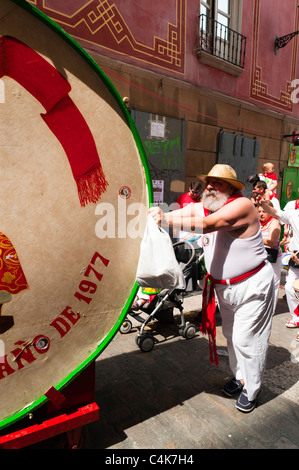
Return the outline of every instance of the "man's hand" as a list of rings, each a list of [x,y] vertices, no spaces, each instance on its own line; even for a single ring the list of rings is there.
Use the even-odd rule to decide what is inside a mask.
[[[298,264],[299,264],[299,259],[297,255],[298,255],[298,252],[294,253],[291,254],[291,259]]]
[[[265,197],[261,195],[257,194],[259,195],[256,195],[256,199],[255,199],[257,204],[263,206],[261,207],[266,207],[267,205],[265,204],[264,206],[263,204],[265,201]]]
[[[165,215],[162,210],[158,207],[153,207],[149,209],[149,213],[154,220],[156,224],[160,226],[164,223],[166,222],[165,219]]]

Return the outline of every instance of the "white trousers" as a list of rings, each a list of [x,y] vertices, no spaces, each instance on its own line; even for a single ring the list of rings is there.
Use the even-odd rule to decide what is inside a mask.
[[[243,380],[248,394],[248,399],[251,401],[255,399],[261,387],[265,368],[268,348],[268,342],[271,330],[272,320],[274,311],[275,293],[273,270],[267,261],[266,265],[258,272],[242,282],[228,286],[226,285],[216,285],[217,298],[219,303],[220,312],[222,319],[222,327],[223,333],[227,340],[227,344],[230,367],[236,379]]]
[[[298,305],[298,301],[296,300],[295,293],[293,287],[293,282],[297,279],[299,278],[299,268],[297,268],[289,267],[289,270],[287,271],[285,288],[286,298],[289,310],[292,316],[292,319],[297,322],[299,321],[298,316],[294,315],[294,311]]]

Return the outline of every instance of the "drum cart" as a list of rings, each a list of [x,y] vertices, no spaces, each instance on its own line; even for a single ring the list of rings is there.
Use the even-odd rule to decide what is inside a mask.
[[[99,419],[99,406],[94,402],[95,378],[95,364],[93,361],[86,369],[61,391],[57,391],[53,386],[44,394],[48,397],[48,402],[11,427],[3,429],[0,433],[0,449],[19,449],[37,444],[42,441],[61,435],[62,448],[75,449],[81,448],[82,440],[82,426]]]

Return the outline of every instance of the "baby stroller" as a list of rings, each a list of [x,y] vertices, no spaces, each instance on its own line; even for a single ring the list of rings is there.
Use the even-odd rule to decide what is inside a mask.
[[[136,338],[136,345],[144,352],[148,352],[152,350],[155,344],[155,338],[149,333],[144,331],[147,324],[155,319],[162,323],[166,323],[173,320],[173,309],[176,308],[180,311],[180,317],[179,334],[185,338],[190,339],[194,337],[196,333],[196,326],[185,320],[183,312],[183,298],[189,293],[195,290],[199,290],[198,281],[202,279],[205,275],[205,271],[202,248],[195,248],[193,244],[187,241],[180,241],[173,245],[176,258],[180,265],[185,279],[186,285],[185,289],[164,289],[156,295],[152,301],[139,308],[140,312],[148,315],[145,320],[139,313],[132,310],[129,311],[120,328],[121,334],[129,333],[133,327],[132,322],[129,317],[133,318],[142,324],[139,332]]]

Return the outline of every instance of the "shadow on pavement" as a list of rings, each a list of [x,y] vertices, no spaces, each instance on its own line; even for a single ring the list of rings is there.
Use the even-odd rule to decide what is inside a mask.
[[[150,353],[142,353],[139,349],[110,357],[100,359],[96,363],[96,394],[95,398],[100,408],[100,418],[98,422],[92,423],[85,428],[85,441],[88,448],[108,448],[126,439],[126,429],[130,428],[158,416],[165,411],[173,410],[193,398],[204,393],[214,395],[218,401],[222,400],[221,389],[224,383],[231,375],[227,356],[219,356],[219,366],[212,365],[208,359],[208,343],[206,338],[199,335],[190,340],[178,340],[171,342],[159,343]],[[290,388],[297,382],[298,372],[298,364],[290,362],[290,351],[282,347],[270,345],[268,355],[268,361],[264,384],[260,401],[261,406],[266,404],[282,393]],[[225,401],[219,419],[223,419],[223,410],[228,416],[229,420],[240,420],[240,413],[234,409],[234,405]],[[287,362],[288,372],[285,375],[285,366]],[[193,419],[200,420],[200,416],[194,416]],[[146,428],[144,440],[146,448]],[[218,419],[216,414],[214,421]]]

